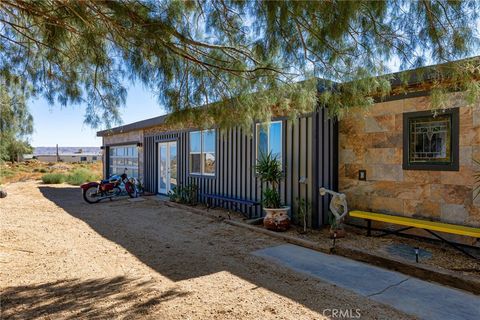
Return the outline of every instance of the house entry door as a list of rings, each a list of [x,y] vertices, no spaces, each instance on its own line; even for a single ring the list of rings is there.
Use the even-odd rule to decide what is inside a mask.
[[[166,194],[174,188],[177,184],[177,142],[165,142],[158,144],[158,193],[162,194]]]

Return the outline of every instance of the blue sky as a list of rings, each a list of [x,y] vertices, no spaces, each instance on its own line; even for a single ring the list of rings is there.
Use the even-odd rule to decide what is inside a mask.
[[[55,146],[57,143],[60,146],[76,146],[80,147],[93,146],[101,146],[101,138],[96,137],[96,130],[83,123],[85,106],[77,105],[62,107],[59,105],[50,105],[44,99],[30,100],[29,107],[34,119],[34,132],[30,140],[33,147],[48,146]],[[164,114],[164,109],[157,103],[156,99],[151,92],[145,89],[140,85],[134,85],[129,88],[125,107],[121,109],[123,122],[128,123],[142,120]]]

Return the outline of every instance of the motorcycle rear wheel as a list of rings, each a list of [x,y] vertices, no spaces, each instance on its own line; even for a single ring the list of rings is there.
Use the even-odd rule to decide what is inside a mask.
[[[83,197],[86,202],[90,204],[93,204],[98,202],[102,199],[100,197],[99,199],[98,188],[97,186],[92,186],[85,190],[83,190]]]

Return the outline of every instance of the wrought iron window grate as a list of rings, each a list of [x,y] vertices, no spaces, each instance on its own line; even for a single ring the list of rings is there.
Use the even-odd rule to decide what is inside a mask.
[[[438,115],[433,115],[431,111],[423,111],[403,113],[403,169],[410,170],[434,170],[459,171],[459,108],[453,108],[440,111]]]
[[[443,162],[450,162],[450,138],[451,134],[450,125],[450,117],[446,116],[427,119],[412,119],[410,125],[411,152],[410,157],[410,162],[438,161]]]

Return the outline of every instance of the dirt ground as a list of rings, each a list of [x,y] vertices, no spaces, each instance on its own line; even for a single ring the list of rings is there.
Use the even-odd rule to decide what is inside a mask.
[[[79,188],[63,185],[48,186],[32,181],[7,184],[8,197],[0,200],[0,266],[1,318],[23,319],[134,318],[177,319],[324,319],[323,314],[329,315],[329,309],[360,309],[363,319],[406,319],[410,317],[389,307],[329,284],[276,265],[250,254],[254,250],[280,244],[277,240],[180,209],[170,207],[155,197],[147,197],[145,201],[132,202],[125,199],[92,205],[83,203]]]

